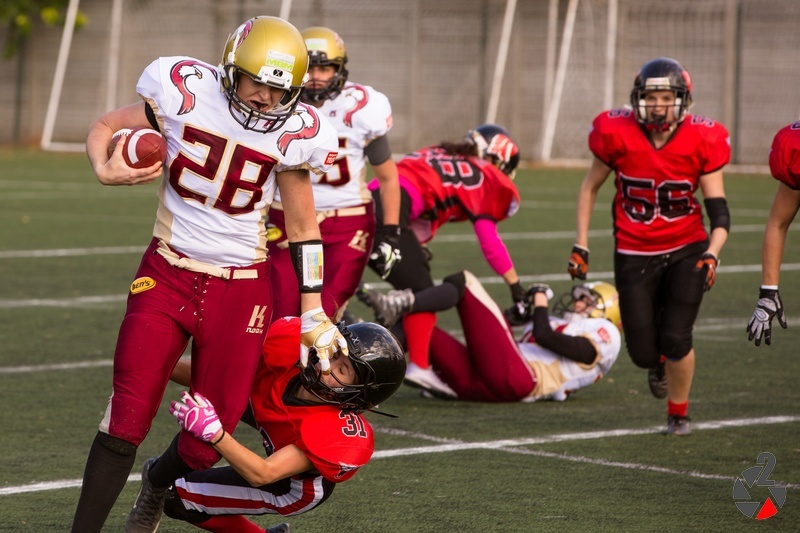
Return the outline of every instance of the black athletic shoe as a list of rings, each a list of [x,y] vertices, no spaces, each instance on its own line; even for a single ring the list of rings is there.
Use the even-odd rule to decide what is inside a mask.
[[[664,362],[660,362],[657,366],[648,370],[648,382],[650,390],[653,396],[659,399],[667,398],[668,390],[668,386]]]
[[[666,431],[666,435],[687,436],[691,434],[690,418],[685,416],[675,415],[668,415],[668,423]]]

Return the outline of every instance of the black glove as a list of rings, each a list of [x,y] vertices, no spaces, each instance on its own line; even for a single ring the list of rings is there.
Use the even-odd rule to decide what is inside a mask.
[[[523,325],[530,320],[531,304],[528,294],[518,280],[515,284],[509,285],[514,305],[504,311],[504,315],[510,325],[515,326]]]
[[[579,245],[575,244],[572,249],[568,264],[568,271],[572,279],[578,279],[585,280],[588,272],[589,260],[589,250]]]
[[[766,289],[762,287],[760,290],[758,302],[753,314],[747,326],[748,340],[750,341],[755,339],[755,345],[760,346],[762,335],[767,345],[771,345],[771,322],[777,315],[778,321],[782,328],[786,329],[788,325],[786,321],[785,314],[781,298],[777,289]]]
[[[549,285],[542,283],[536,283],[529,287],[527,292],[529,299],[532,304],[533,298],[536,293],[544,293],[549,302],[554,297],[554,293]]]
[[[386,279],[390,274],[395,265],[400,262],[402,258],[399,246],[400,229],[398,225],[385,225],[379,228],[373,250],[369,257],[369,265],[382,279]]]

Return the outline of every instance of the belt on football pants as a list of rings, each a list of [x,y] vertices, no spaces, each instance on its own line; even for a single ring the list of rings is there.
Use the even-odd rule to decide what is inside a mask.
[[[232,279],[258,279],[258,272],[254,267],[236,268],[231,268],[219,267],[181,256],[169,247],[163,240],[159,240],[156,252],[164,258],[171,266],[195,272],[202,273],[227,280]]]
[[[327,218],[336,217],[348,217],[366,215],[367,213],[367,205],[361,205],[359,206],[342,208],[322,211],[316,211],[317,224],[319,224]],[[283,210],[281,203],[275,202],[271,205],[271,209]]]

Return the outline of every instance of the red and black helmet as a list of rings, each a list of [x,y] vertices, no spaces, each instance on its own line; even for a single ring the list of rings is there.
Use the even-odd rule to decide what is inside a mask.
[[[692,85],[690,75],[679,62],[671,58],[661,57],[645,63],[640,69],[635,79],[631,93],[631,104],[635,112],[636,117],[639,123],[664,131],[685,118],[692,103]],[[644,95],[649,91],[668,90],[673,92],[675,96],[674,113],[675,121],[671,123],[667,122],[654,123],[648,122],[647,109],[645,104]]]
[[[492,124],[485,124],[470,130],[465,138],[476,146],[478,156],[489,161],[513,180],[520,159],[518,146],[506,129],[498,125]]]
[[[393,335],[385,328],[377,324],[368,322],[361,322],[345,326],[339,322],[338,327],[347,342],[350,358],[359,383],[351,384],[340,383],[333,388],[321,380],[321,373],[316,364],[318,359],[314,350],[309,353],[309,363],[301,372],[301,383],[310,392],[323,402],[358,411],[362,411],[372,409],[395,393],[403,382],[406,369],[406,362],[403,350]]]

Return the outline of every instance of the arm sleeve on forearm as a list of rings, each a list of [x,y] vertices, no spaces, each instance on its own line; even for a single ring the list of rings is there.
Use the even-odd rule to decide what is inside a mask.
[[[597,350],[590,340],[585,337],[568,335],[553,331],[550,325],[547,307],[535,307],[533,314],[533,335],[536,343],[560,356],[583,364],[590,365],[594,363],[597,357]]]
[[[501,276],[514,266],[507,248],[499,236],[496,223],[491,220],[482,218],[475,221],[474,226],[474,230],[485,258],[491,267],[497,274]]]

